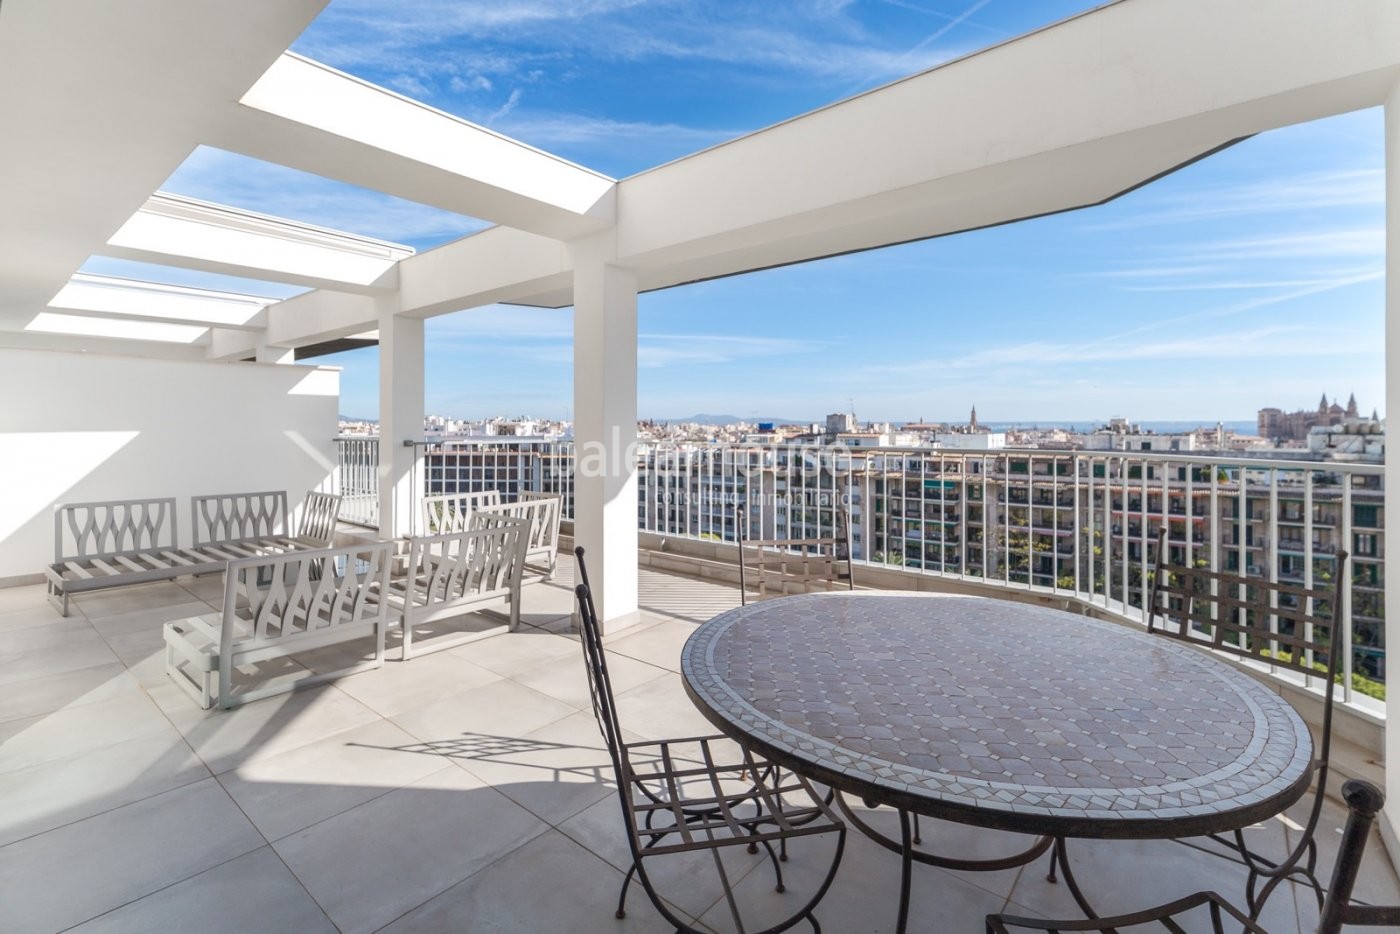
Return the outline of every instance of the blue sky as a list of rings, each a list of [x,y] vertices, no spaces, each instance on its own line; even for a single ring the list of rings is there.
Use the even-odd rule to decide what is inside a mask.
[[[973,403],[986,421],[1251,419],[1260,406],[1313,407],[1319,395],[1355,395],[1365,411],[1383,404],[1383,119],[1377,109],[1257,136],[1101,208],[644,295],[639,298],[639,410],[642,417],[675,418],[699,412],[809,419],[853,405],[861,419],[963,419]],[[1009,0],[840,0],[703,3],[632,0],[334,1],[293,48],[303,54],[619,178],[1069,16],[1092,4]],[[428,321],[427,405],[430,412],[465,417],[526,414],[565,418],[572,398],[570,312],[488,307]],[[480,222],[214,150],[201,148],[163,187],[171,191],[428,248],[484,226]],[[323,359],[343,367],[342,412],[372,417],[377,413],[376,354],[366,349]],[[280,295],[288,292],[225,279],[225,286]],[[88,269],[132,275],[131,265],[105,262]]]

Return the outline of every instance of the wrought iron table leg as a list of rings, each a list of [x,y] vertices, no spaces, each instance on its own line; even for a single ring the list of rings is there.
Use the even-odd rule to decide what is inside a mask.
[[[907,927],[912,880],[913,845],[909,811],[898,810],[900,820],[901,838],[901,883],[896,934],[905,934]]]

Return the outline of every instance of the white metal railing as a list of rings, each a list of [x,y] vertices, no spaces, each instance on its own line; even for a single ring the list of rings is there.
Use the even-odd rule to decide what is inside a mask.
[[[336,439],[338,452],[337,476],[338,480],[338,491],[342,497],[339,518],[345,521],[364,526],[377,527],[379,513],[378,482],[379,442],[377,437],[341,437]]]
[[[1076,599],[1132,620],[1144,620],[1159,529],[1165,524],[1173,560],[1311,585],[1328,580],[1340,548],[1352,553],[1351,586],[1342,589],[1340,616],[1351,651],[1342,659],[1344,696],[1351,700],[1353,670],[1384,681],[1382,465],[1140,452],[1005,450],[990,451],[699,444],[643,444],[638,451],[638,526],[644,531],[706,540],[735,541],[736,510],[742,514],[751,537],[769,539],[826,537],[833,533],[839,506],[849,513],[855,560],[873,565],[900,566],[910,572],[999,585]],[[498,489],[509,499],[522,490],[546,490],[563,494],[565,518],[573,515],[573,449],[571,443],[496,438],[422,443],[419,495]]]

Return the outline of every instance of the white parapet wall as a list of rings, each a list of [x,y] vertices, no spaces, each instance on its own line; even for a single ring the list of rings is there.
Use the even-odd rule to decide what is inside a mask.
[[[53,556],[53,506],[64,502],[176,497],[181,545],[190,541],[189,497],[212,493],[286,490],[295,516],[308,489],[333,490],[340,371],[323,367],[160,360],[94,354],[0,348],[0,586],[35,580]]]

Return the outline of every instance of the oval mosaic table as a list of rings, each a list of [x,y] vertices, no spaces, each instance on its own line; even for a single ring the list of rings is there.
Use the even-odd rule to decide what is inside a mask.
[[[871,803],[890,805],[902,811],[906,879],[910,860],[907,813],[1054,838],[1168,838],[1234,830],[1280,813],[1304,793],[1311,779],[1313,750],[1308,729],[1288,702],[1247,675],[1196,649],[1122,626],[1043,607],[993,599],[934,594],[853,592],[808,594],[757,603],[721,614],[700,627],[682,649],[681,672],[691,700],[720,730],[778,763]],[[1011,860],[979,867],[914,853],[912,859],[958,868],[1005,868]],[[1050,847],[1048,839],[1019,858],[1027,861]]]

